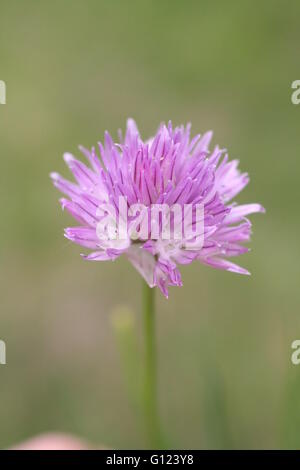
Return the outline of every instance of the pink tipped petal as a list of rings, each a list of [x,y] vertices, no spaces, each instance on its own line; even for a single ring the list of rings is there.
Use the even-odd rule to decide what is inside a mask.
[[[250,275],[250,272],[243,268],[229,261],[218,258],[207,258],[202,262],[205,264],[215,268],[218,269],[229,271],[234,273],[246,275]]]
[[[83,255],[85,254],[80,255],[86,260],[91,261],[105,261],[109,260],[113,261],[114,260],[122,254],[123,253],[110,253],[106,251],[95,251],[97,252],[93,252],[88,255]]]
[[[259,204],[245,204],[247,205],[243,205],[232,207],[229,214],[226,217],[224,221],[226,224],[230,224],[234,223],[239,222],[244,219],[244,218],[250,214],[255,213],[265,213],[265,208]]]

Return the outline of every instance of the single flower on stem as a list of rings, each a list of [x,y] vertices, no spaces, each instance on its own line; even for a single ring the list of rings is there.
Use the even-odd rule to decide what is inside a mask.
[[[104,144],[99,143],[97,149],[79,148],[88,162],[88,166],[68,153],[63,156],[76,181],[71,182],[56,173],[50,174],[54,184],[66,197],[60,200],[62,207],[72,215],[79,225],[65,229],[65,237],[92,251],[82,256],[87,260],[98,261],[113,260],[124,254],[143,277],[147,285],[144,290],[145,333],[146,349],[145,409],[151,442],[157,443],[154,437],[160,434],[156,400],[156,367],[154,337],[154,305],[152,288],[157,286],[167,298],[169,286],[182,286],[179,265],[199,261],[205,265],[240,274],[250,274],[247,270],[232,262],[230,258],[246,253],[248,249],[243,243],[250,241],[251,225],[248,216],[253,213],[264,212],[264,207],[255,203],[239,205],[233,201],[249,182],[248,174],[239,172],[237,160],[229,161],[227,151],[216,146],[209,152],[212,131],[190,137],[190,124],[173,128],[172,123],[161,124],[155,136],[146,141],[142,140],[135,122],[129,118],[124,139],[120,131],[118,142],[114,142],[109,133],[105,133]]]

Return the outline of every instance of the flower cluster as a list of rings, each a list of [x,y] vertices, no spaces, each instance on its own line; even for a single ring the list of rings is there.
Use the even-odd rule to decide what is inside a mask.
[[[55,186],[68,197],[60,200],[62,206],[79,222],[79,226],[65,229],[65,236],[70,240],[93,251],[83,257],[88,260],[113,260],[121,255],[125,254],[151,287],[158,286],[167,298],[169,286],[180,286],[182,283],[178,265],[190,263],[195,260],[212,267],[242,274],[250,273],[227,259],[249,251],[243,243],[249,241],[251,232],[251,224],[247,217],[251,213],[264,212],[263,206],[256,204],[238,205],[231,200],[250,182],[247,173],[240,173],[237,160],[229,161],[226,151],[217,146],[209,153],[209,146],[212,136],[212,132],[190,138],[190,125],[173,128],[171,121],[167,125],[161,124],[155,136],[147,141],[143,141],[133,120],[129,118],[125,136],[119,135],[119,142],[115,143],[108,132],[105,133],[104,144],[90,150],[79,148],[90,164],[86,165],[69,154],[65,154],[64,158],[76,181],[71,183],[56,173],[50,174]],[[197,226],[197,206],[202,206],[201,244],[192,245],[185,236],[164,238],[164,218],[159,218],[158,237],[140,236],[138,229],[141,224],[141,214],[130,212],[130,208],[138,203],[149,209],[142,214],[145,219],[150,217],[150,208],[155,204],[167,207],[191,207],[191,227]],[[110,238],[99,236],[99,228],[104,226],[101,222],[107,214],[99,208],[108,203],[119,214],[119,198],[126,199],[128,210],[128,222],[125,236],[121,240],[117,237]],[[168,223],[172,225],[175,231],[179,221],[171,216]],[[182,211],[182,219],[186,212]],[[96,156],[98,151],[101,157]]]

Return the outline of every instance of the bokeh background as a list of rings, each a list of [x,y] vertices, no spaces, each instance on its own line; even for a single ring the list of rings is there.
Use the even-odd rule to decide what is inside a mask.
[[[159,366],[159,399],[164,431],[172,448],[300,448],[300,368],[291,364],[291,342],[300,337],[299,246],[299,137],[300,107],[291,104],[291,82],[299,78],[299,2],[278,0],[214,1],[136,1],[56,0],[40,2],[36,0],[0,0],[0,78],[7,84],[7,105],[0,106],[1,206],[0,252],[1,259],[0,336],[7,345],[7,366],[0,366],[0,447],[6,447],[40,432],[55,430],[74,433],[90,441],[117,448],[138,448],[146,445],[143,429],[130,401],[112,313],[124,305],[133,312],[139,344],[142,349],[140,277],[125,259],[110,263],[86,263],[79,257],[81,249],[63,239],[63,227],[73,224],[71,218],[60,210],[57,191],[52,187],[48,174],[53,170],[69,175],[61,156],[66,151],[77,153],[77,144],[92,147],[108,128],[116,138],[118,128],[124,128],[127,116],[135,118],[144,137],[151,136],[161,121],[171,119],[176,124],[192,121],[194,133],[214,129],[214,143],[227,148],[231,157],[240,159],[242,169],[250,173],[251,183],[239,198],[239,202],[261,202],[267,209],[267,215],[253,215],[254,232],[251,252],[238,260],[253,273],[251,278],[214,270],[198,264],[182,268],[184,287],[171,289],[168,302],[157,290],[157,323]]]

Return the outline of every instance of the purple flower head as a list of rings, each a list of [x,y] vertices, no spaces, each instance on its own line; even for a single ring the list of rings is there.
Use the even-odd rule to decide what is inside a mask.
[[[208,149],[212,136],[212,132],[190,138],[190,125],[173,128],[171,123],[161,125],[154,137],[144,142],[141,138],[135,122],[129,118],[125,138],[120,134],[118,143],[114,142],[109,133],[105,132],[104,145],[98,144],[99,159],[95,147],[90,150],[79,147],[89,164],[85,164],[66,153],[64,158],[76,181],[69,182],[56,173],[50,174],[55,186],[68,197],[60,200],[62,206],[79,222],[79,226],[65,229],[66,238],[93,251],[83,257],[88,260],[114,260],[124,253],[151,287],[158,286],[167,298],[169,285],[182,286],[178,265],[191,263],[194,259],[212,267],[242,274],[250,273],[227,259],[249,251],[242,243],[249,241],[251,232],[251,222],[245,217],[252,213],[265,211],[260,204],[238,205],[231,200],[249,183],[248,174],[239,172],[237,160],[229,161],[225,150],[216,146],[211,153]]]

